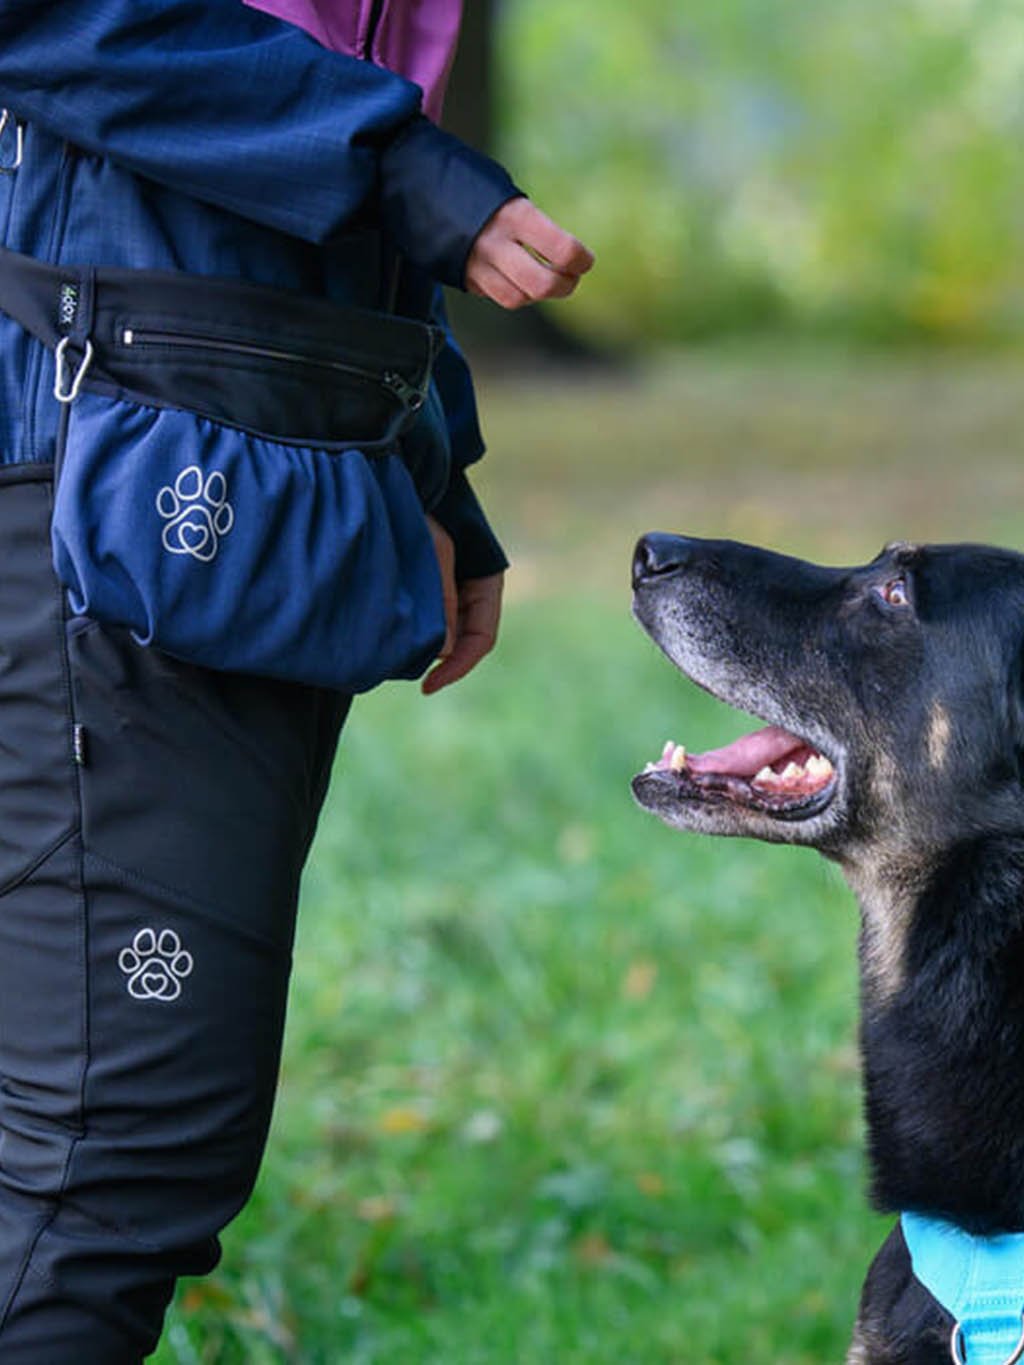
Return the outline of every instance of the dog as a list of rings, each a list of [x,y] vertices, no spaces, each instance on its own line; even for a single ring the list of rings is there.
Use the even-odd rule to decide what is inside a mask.
[[[722,749],[692,755],[673,743],[631,783],[637,803],[679,829],[813,847],[840,866],[860,905],[861,1046],[872,1203],[880,1210],[942,1219],[976,1238],[1024,1230],[1024,603],[1024,555],[984,546],[892,544],[863,568],[827,568],[743,544],[651,533],[638,541],[633,562],[633,615],[672,663],[700,687],[767,724]],[[846,1365],[934,1365],[965,1358],[955,1318],[916,1277],[902,1223],[896,1225],[868,1269]]]

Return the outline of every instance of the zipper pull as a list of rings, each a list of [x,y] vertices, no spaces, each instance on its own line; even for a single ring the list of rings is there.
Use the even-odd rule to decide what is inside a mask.
[[[382,385],[396,396],[410,414],[417,412],[424,404],[426,397],[426,388],[418,388],[409,382],[401,375],[393,371],[386,371],[381,378]]]

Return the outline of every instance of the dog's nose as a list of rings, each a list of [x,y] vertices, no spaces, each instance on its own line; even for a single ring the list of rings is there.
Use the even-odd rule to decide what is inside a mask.
[[[690,556],[690,545],[686,539],[678,536],[655,532],[642,537],[637,544],[633,559],[632,582],[635,588],[648,581],[671,574],[686,565]]]

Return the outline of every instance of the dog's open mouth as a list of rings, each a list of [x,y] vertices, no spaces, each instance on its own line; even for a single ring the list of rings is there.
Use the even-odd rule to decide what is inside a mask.
[[[658,762],[648,763],[641,777],[654,776],[657,781],[673,784],[675,798],[684,801],[737,805],[781,819],[805,819],[820,812],[830,802],[838,784],[834,763],[805,740],[778,726],[770,726],[744,736],[725,747],[697,754],[688,754],[684,747],[668,741]]]

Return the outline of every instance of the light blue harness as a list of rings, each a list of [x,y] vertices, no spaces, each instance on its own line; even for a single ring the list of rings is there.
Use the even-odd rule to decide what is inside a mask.
[[[986,1237],[974,1236],[950,1223],[905,1212],[901,1218],[902,1231],[910,1253],[915,1276],[956,1320],[950,1344],[952,1360],[961,1365],[1013,1365],[1024,1358],[1024,1233]]]

